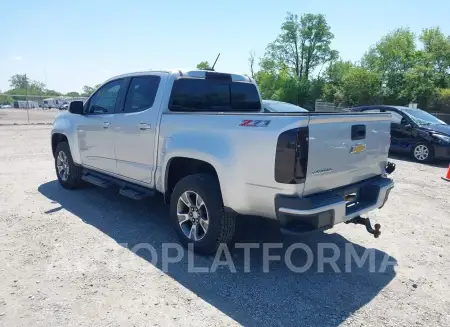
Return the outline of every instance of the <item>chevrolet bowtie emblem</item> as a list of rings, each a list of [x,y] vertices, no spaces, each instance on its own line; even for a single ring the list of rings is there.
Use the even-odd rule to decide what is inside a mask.
[[[365,151],[366,147],[366,145],[364,144],[356,144],[351,147],[351,149],[350,153],[353,154],[358,154],[364,151]]]

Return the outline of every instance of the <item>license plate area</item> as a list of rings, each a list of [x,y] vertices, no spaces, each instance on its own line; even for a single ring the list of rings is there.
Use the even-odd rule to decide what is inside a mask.
[[[358,201],[358,192],[353,192],[344,195],[344,200],[346,204],[346,208],[350,208],[353,206],[357,205]]]
[[[368,184],[370,185],[365,185],[353,190],[346,190],[344,193],[344,199],[346,203],[346,215],[349,215],[358,211],[362,210],[375,204],[378,198],[379,192],[379,186]]]

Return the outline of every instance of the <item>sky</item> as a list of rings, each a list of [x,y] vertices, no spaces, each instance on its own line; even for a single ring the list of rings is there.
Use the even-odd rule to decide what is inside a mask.
[[[268,43],[276,39],[288,11],[298,14],[309,13],[323,13],[335,36],[332,45],[344,60],[356,61],[385,34],[399,27],[408,27],[418,35],[423,28],[439,26],[445,34],[450,35],[450,0],[338,0],[258,0],[189,1],[173,0],[160,1],[150,0],[74,0],[70,1],[50,0],[0,0],[0,91],[9,89],[9,78],[16,73],[26,73],[28,77],[45,83],[47,87],[61,92],[80,91],[84,85],[96,85],[111,77],[124,73],[154,69],[194,68],[200,62],[206,60],[212,63],[217,55],[222,54],[216,66],[217,71],[244,73],[249,71],[248,59],[250,50],[258,57],[262,56]]]

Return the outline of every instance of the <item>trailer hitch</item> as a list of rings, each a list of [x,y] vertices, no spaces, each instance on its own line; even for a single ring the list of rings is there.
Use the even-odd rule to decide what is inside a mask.
[[[382,232],[380,231],[381,225],[377,223],[377,224],[374,225],[374,227],[373,229],[369,218],[364,218],[360,216],[359,216],[345,222],[348,224],[349,223],[360,224],[365,226],[368,233],[373,234],[375,238],[378,238]]]
[[[391,162],[387,162],[387,164],[385,168],[386,173],[389,174],[390,174],[395,171],[396,167],[395,163]]]

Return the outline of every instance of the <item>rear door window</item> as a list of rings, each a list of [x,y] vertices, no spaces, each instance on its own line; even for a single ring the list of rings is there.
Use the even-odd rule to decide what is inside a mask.
[[[124,108],[124,112],[137,112],[145,110],[152,107],[157,93],[160,81],[160,76],[140,76],[138,77],[133,77],[129,86]]]
[[[251,83],[239,82],[233,82],[225,80],[183,78],[175,81],[172,90],[169,108],[172,111],[198,111],[227,112],[244,111],[259,112],[261,109],[259,94],[255,85]]]

